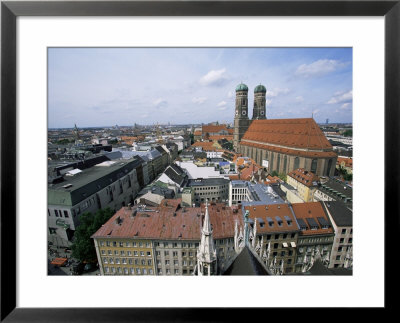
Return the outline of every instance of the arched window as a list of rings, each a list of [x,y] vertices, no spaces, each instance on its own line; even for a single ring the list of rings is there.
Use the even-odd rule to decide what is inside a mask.
[[[311,172],[315,174],[317,170],[317,159],[313,159],[311,165]]]
[[[287,171],[287,155],[285,155],[284,158],[283,172],[286,173]]]
[[[278,154],[277,161],[277,167],[276,168],[279,173],[280,169],[280,154]]]
[[[269,171],[272,172],[273,170],[274,155],[272,151],[270,155],[270,160]]]
[[[326,176],[329,176],[330,174],[331,169],[332,165],[332,159],[329,159],[328,164],[327,171],[326,172]]]
[[[299,157],[296,157],[294,161],[294,169],[298,169],[299,167]]]

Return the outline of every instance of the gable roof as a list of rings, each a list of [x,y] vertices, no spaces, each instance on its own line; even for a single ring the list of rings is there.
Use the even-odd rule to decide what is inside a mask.
[[[301,168],[294,170],[287,174],[287,176],[289,176],[298,182],[302,183],[304,185],[309,187],[313,186],[317,186],[317,183],[319,179],[319,177],[313,173],[302,168]]]
[[[247,245],[246,245],[232,263],[222,275],[269,275],[265,268],[261,265],[259,261],[252,253]]]
[[[271,150],[284,153],[311,156],[336,157],[337,155],[333,150],[332,146],[316,123],[313,118],[300,118],[298,119],[279,119],[257,120],[253,120],[251,124],[241,140],[241,144],[248,145]]]

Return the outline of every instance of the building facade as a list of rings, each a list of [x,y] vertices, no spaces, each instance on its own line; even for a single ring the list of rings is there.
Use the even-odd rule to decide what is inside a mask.
[[[286,174],[291,171],[298,168],[303,168],[320,176],[334,176],[337,155],[332,146],[327,139],[316,123],[312,118],[296,119],[284,119],[266,120],[265,100],[266,90],[264,86],[258,85],[254,91],[254,98],[253,118],[249,120],[248,111],[248,87],[242,83],[236,87],[236,98],[234,122],[234,127],[233,148],[239,153],[253,159],[260,165],[264,165],[271,174],[273,171]]]
[[[86,212],[94,213],[100,209],[109,208],[113,210],[118,210],[123,206],[132,203],[140,189],[138,177],[141,167],[141,161],[135,158],[131,160],[106,161],[89,168],[81,170],[77,168],[66,172],[56,183],[49,183],[48,188],[48,241],[52,242],[54,246],[70,246],[76,228],[79,224],[79,220],[81,215]]]

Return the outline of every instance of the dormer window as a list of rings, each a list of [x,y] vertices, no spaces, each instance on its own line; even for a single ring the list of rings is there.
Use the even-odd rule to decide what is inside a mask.
[[[273,227],[273,223],[274,223],[272,219],[273,218],[267,217],[267,220],[269,227]]]

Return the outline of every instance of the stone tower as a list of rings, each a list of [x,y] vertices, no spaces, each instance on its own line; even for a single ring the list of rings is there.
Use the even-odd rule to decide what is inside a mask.
[[[254,90],[254,103],[252,119],[255,120],[262,119],[266,119],[266,94],[267,90],[266,90],[265,86],[261,85],[256,86]]]
[[[248,117],[248,88],[245,84],[241,83],[236,88],[235,114],[234,120],[234,124],[233,147],[237,152],[239,143],[244,134],[247,130],[249,126],[251,121]]]
[[[201,239],[197,255],[197,262],[198,274],[199,276],[208,275],[208,276],[217,274],[217,259],[216,250],[213,239],[212,234],[212,230],[208,210],[208,201],[206,201],[204,222],[203,225]]]

